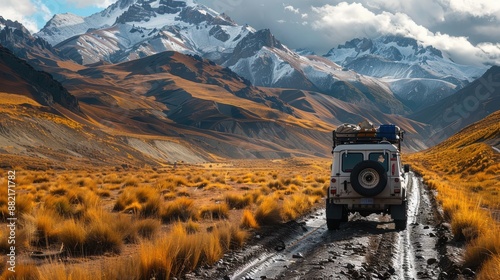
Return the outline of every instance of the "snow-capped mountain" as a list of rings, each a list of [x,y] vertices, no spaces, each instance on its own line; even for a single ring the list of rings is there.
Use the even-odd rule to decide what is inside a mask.
[[[389,84],[392,91],[416,109],[424,103],[439,100],[452,94],[483,74],[487,68],[458,64],[449,59],[445,53],[431,46],[424,46],[415,39],[395,36],[382,36],[375,39],[354,39],[329,51],[325,57],[344,67],[365,75],[380,78]]]
[[[46,64],[45,60],[52,58],[62,59],[63,55],[57,50],[52,47],[48,42],[41,38],[37,38],[31,35],[29,31],[20,23],[16,21],[7,20],[0,16],[0,45],[1,45],[11,50],[16,56],[31,61],[37,60],[35,64]]]
[[[392,113],[406,113],[448,96],[482,74],[486,69],[455,64],[440,51],[430,46],[423,46],[414,39],[391,36],[386,36],[375,39],[355,39],[334,49],[322,57],[306,50],[293,51],[275,37],[270,30],[256,30],[247,25],[239,25],[228,17],[191,0],[120,0],[101,12],[85,18],[67,14],[54,16],[37,35],[48,40],[68,58],[85,65],[102,61],[116,63],[133,60],[166,51],[172,51],[201,56],[229,68],[256,86],[291,88],[320,92],[351,102],[359,102],[386,109]]]
[[[351,71],[344,71],[333,62],[307,52],[301,55],[291,50],[274,37],[270,30],[256,30],[247,25],[238,25],[225,14],[220,14],[191,0],[185,1],[157,0],[120,0],[102,12],[92,15],[87,18],[79,18],[72,16],[54,16],[37,35],[57,43],[56,48],[62,51],[64,55],[81,64],[91,64],[101,61],[115,63],[132,60],[165,51],[173,50],[186,54],[196,54],[229,68],[252,83],[257,86],[292,88],[322,92],[349,101],[361,102],[371,106],[394,104],[386,109],[393,113],[401,113],[405,111],[403,104],[397,100],[385,83],[368,77],[363,77]],[[340,88],[338,82],[346,85],[345,89],[349,89],[350,94],[335,92]],[[380,99],[374,98],[375,105],[367,96],[380,95]],[[73,37],[69,34],[79,34]],[[377,94],[372,93],[376,88]],[[83,29],[88,29],[80,34]]]

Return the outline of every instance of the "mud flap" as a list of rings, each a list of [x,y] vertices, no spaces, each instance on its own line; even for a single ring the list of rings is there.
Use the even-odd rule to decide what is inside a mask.
[[[407,218],[406,210],[407,212],[406,205],[406,201],[405,201],[400,205],[392,205],[390,209],[391,217],[394,220],[406,220]]]
[[[333,203],[329,203],[327,199],[326,206],[326,218],[329,219],[338,219],[338,220],[342,219],[343,215],[343,205],[338,205]]]

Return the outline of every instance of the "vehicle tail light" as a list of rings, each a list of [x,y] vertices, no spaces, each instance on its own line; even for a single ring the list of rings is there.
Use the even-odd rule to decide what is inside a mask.
[[[391,169],[392,173],[393,177],[395,174],[395,165],[393,162],[392,167],[392,171]]]
[[[335,178],[331,178],[331,182],[334,183],[336,183],[336,179]]]
[[[396,183],[400,182],[400,179],[399,178],[395,178],[394,180]]]
[[[332,195],[336,195],[336,188],[331,188],[330,191],[331,196]]]
[[[398,188],[399,189],[394,189],[394,193],[400,193],[401,190]]]

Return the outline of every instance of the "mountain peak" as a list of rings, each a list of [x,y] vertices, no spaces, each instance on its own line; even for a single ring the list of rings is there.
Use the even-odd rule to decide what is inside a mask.
[[[1,15],[0,18],[0,29],[1,31],[4,27],[8,27],[13,28],[19,30],[21,30],[23,33],[30,34],[30,33],[22,24],[17,21],[12,21],[8,19],[4,19]]]

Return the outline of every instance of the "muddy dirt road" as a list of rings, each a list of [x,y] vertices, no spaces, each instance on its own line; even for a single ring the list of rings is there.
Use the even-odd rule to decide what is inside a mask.
[[[421,179],[410,173],[411,183],[408,200],[408,223],[406,231],[396,231],[392,222],[388,216],[374,215],[363,217],[356,214],[349,217],[349,222],[344,224],[336,231],[327,231],[324,210],[320,209],[301,221],[288,223],[283,227],[264,236],[256,235],[250,245],[242,251],[228,255],[214,267],[200,270],[192,276],[196,279],[365,279],[467,279],[473,276],[473,271],[460,269],[456,264],[461,249],[453,248],[449,226],[441,223],[429,190],[422,184]]]

